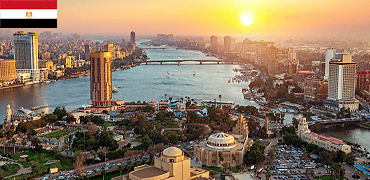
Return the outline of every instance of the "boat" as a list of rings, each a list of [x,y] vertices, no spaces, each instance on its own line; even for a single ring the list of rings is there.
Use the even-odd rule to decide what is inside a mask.
[[[114,86],[112,92],[113,93],[117,93],[117,90]]]
[[[118,86],[118,88],[122,88],[122,86]]]
[[[193,69],[193,76],[195,76],[195,71]]]
[[[36,110],[41,108],[38,106],[34,107],[32,107],[31,110]]]
[[[282,112],[286,112],[286,109],[280,108],[279,107],[279,111]]]

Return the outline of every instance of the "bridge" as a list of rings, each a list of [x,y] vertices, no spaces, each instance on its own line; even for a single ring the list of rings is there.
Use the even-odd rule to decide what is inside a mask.
[[[166,48],[158,47],[151,47],[147,48],[141,48],[147,50],[149,49],[154,50],[162,50],[169,49],[173,49],[180,50],[178,49],[190,50],[194,50],[190,48],[183,48],[185,47],[181,48],[179,47],[175,48],[171,48],[165,47]]]
[[[203,63],[208,65],[211,64],[233,64],[230,62],[225,62],[222,60],[155,60],[151,61],[147,61],[146,60],[145,65],[151,65],[149,64],[156,65],[180,65],[182,61],[183,62],[199,62],[200,65],[204,64]],[[193,65],[195,64],[190,64]]]
[[[334,119],[320,120],[307,122],[308,125],[315,125],[313,124],[318,123],[324,126],[322,127],[324,128],[329,128],[329,125],[333,124],[342,126],[343,128],[344,126],[344,125],[348,123],[358,122],[361,120],[358,118],[344,118],[340,119]]]
[[[168,48],[164,48],[154,47],[152,48],[143,48],[141,49],[146,49],[146,50],[150,49],[157,50],[164,50]]]

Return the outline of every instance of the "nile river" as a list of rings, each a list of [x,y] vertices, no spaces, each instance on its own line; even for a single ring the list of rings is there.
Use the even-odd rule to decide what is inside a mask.
[[[188,65],[141,65],[128,70],[120,70],[112,73],[112,82],[114,87],[122,86],[122,88],[118,88],[118,93],[113,93],[113,99],[119,99],[127,101],[157,101],[165,99],[165,94],[167,94],[167,98],[171,97],[175,100],[187,96],[196,101],[219,99],[220,94],[223,101],[232,101],[240,105],[251,105],[259,107],[257,103],[244,99],[241,89],[248,87],[249,82],[233,83],[228,83],[228,80],[239,74],[232,70],[241,66],[236,65]],[[6,105],[10,104],[13,110],[22,107],[29,109],[36,106],[41,108],[35,112],[52,112],[56,106],[65,106],[67,110],[72,110],[84,105],[91,104],[90,97],[90,77],[83,77],[79,78],[67,79],[46,84],[44,83],[31,85],[4,91],[0,91],[0,116],[1,124],[6,114]],[[171,48],[163,50],[148,50],[148,57],[152,60],[187,59],[216,59],[213,57],[208,57],[199,51],[181,50]],[[362,146],[370,147],[369,141],[363,140],[363,137],[370,137],[370,131],[355,128],[345,130],[350,132],[345,136],[339,136],[364,145]],[[300,117],[299,115],[286,114],[286,122],[290,123],[293,116]],[[137,44],[140,47],[147,47],[142,45]],[[336,133],[331,135],[339,137]],[[169,77],[165,77],[168,72]]]

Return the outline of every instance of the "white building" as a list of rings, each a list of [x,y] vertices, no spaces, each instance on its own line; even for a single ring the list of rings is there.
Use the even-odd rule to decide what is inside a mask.
[[[326,50],[325,61],[325,78],[328,79],[329,77],[329,62],[333,59],[335,58],[336,49],[330,48],[332,49],[328,49]]]
[[[39,81],[40,79],[39,75],[40,73],[38,63],[38,40],[37,33],[35,32],[30,32],[26,33],[23,31],[18,31],[13,34],[14,38],[14,58],[16,61],[16,68],[17,72],[22,73],[30,73],[31,77],[32,77],[33,81]]]
[[[298,127],[297,136],[303,141],[317,145],[319,147],[325,148],[326,150],[333,151],[337,151],[341,150],[346,153],[350,153],[351,151],[351,147],[341,140],[333,137],[328,137],[320,135],[311,131],[308,127],[308,125],[306,121],[306,118],[300,118]]]
[[[342,108],[348,109],[348,108],[352,111],[357,111],[359,106],[359,101],[355,99],[355,83],[356,67],[356,63],[352,61],[352,55],[344,53],[336,54],[336,59],[332,59],[329,63],[329,68],[328,97],[325,101],[325,106],[338,111]]]

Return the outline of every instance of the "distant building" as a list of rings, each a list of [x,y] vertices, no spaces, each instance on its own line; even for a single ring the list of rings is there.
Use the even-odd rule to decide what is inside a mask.
[[[19,31],[15,33],[14,34],[14,58],[16,61],[16,66],[17,72],[21,72],[22,73],[26,72],[30,73],[31,77],[32,77],[33,81],[39,81],[40,79],[39,75],[38,58],[38,40],[37,33],[35,32],[28,32],[27,34],[23,31]]]
[[[46,68],[50,71],[54,70],[53,61],[51,61],[43,60],[39,62],[39,67],[42,68]]]
[[[224,39],[224,52],[228,53],[233,51],[235,47],[235,39],[230,37],[231,36],[225,36]]]
[[[299,121],[297,136],[303,141],[317,145],[319,147],[327,149],[325,150],[334,151],[338,151],[340,150],[346,153],[350,153],[351,151],[351,146],[346,144],[346,143],[341,140],[336,138],[323,136],[313,132],[308,128],[308,125],[306,121],[306,118],[301,117]]]
[[[217,36],[214,36],[214,35],[210,37],[210,46],[211,50],[217,50],[218,45]]]
[[[72,65],[71,60],[72,58],[69,56],[66,57],[61,59],[61,63],[59,64],[64,65],[65,68],[71,68],[72,67],[71,63]]]
[[[135,37],[135,32],[133,31],[131,31],[130,36],[130,41],[132,44],[136,44]]]
[[[295,76],[295,84],[296,84],[301,88],[303,88],[305,83],[305,79],[309,77],[313,77],[315,76],[315,72],[311,71],[298,71]]]
[[[364,90],[369,91],[370,72],[368,71],[364,71],[366,72],[357,72],[356,75],[356,90]]]
[[[305,101],[322,102],[327,98],[328,94],[328,82],[318,78],[313,77],[309,77],[305,79],[304,90],[304,99]]]
[[[16,61],[14,60],[9,59],[5,60],[4,59],[0,59],[0,84],[4,83],[8,83],[16,80],[17,78],[16,65]]]
[[[233,134],[243,135],[244,136],[248,137],[249,132],[248,128],[248,124],[246,120],[241,113],[238,117],[237,123],[233,129]]]
[[[342,108],[348,108],[352,111],[358,110],[359,105],[359,101],[355,97],[355,85],[356,63],[352,61],[352,55],[342,53],[335,57],[338,59],[332,59],[329,63],[329,72],[328,93],[328,97],[325,101],[325,106],[338,111]]]
[[[299,62],[289,62],[288,65],[288,73],[289,75],[293,75],[297,73],[298,71]]]
[[[92,104],[95,106],[109,106],[111,105],[112,93],[112,81],[111,64],[111,60],[112,56],[110,52],[92,52],[91,55],[91,85],[90,89]]]

